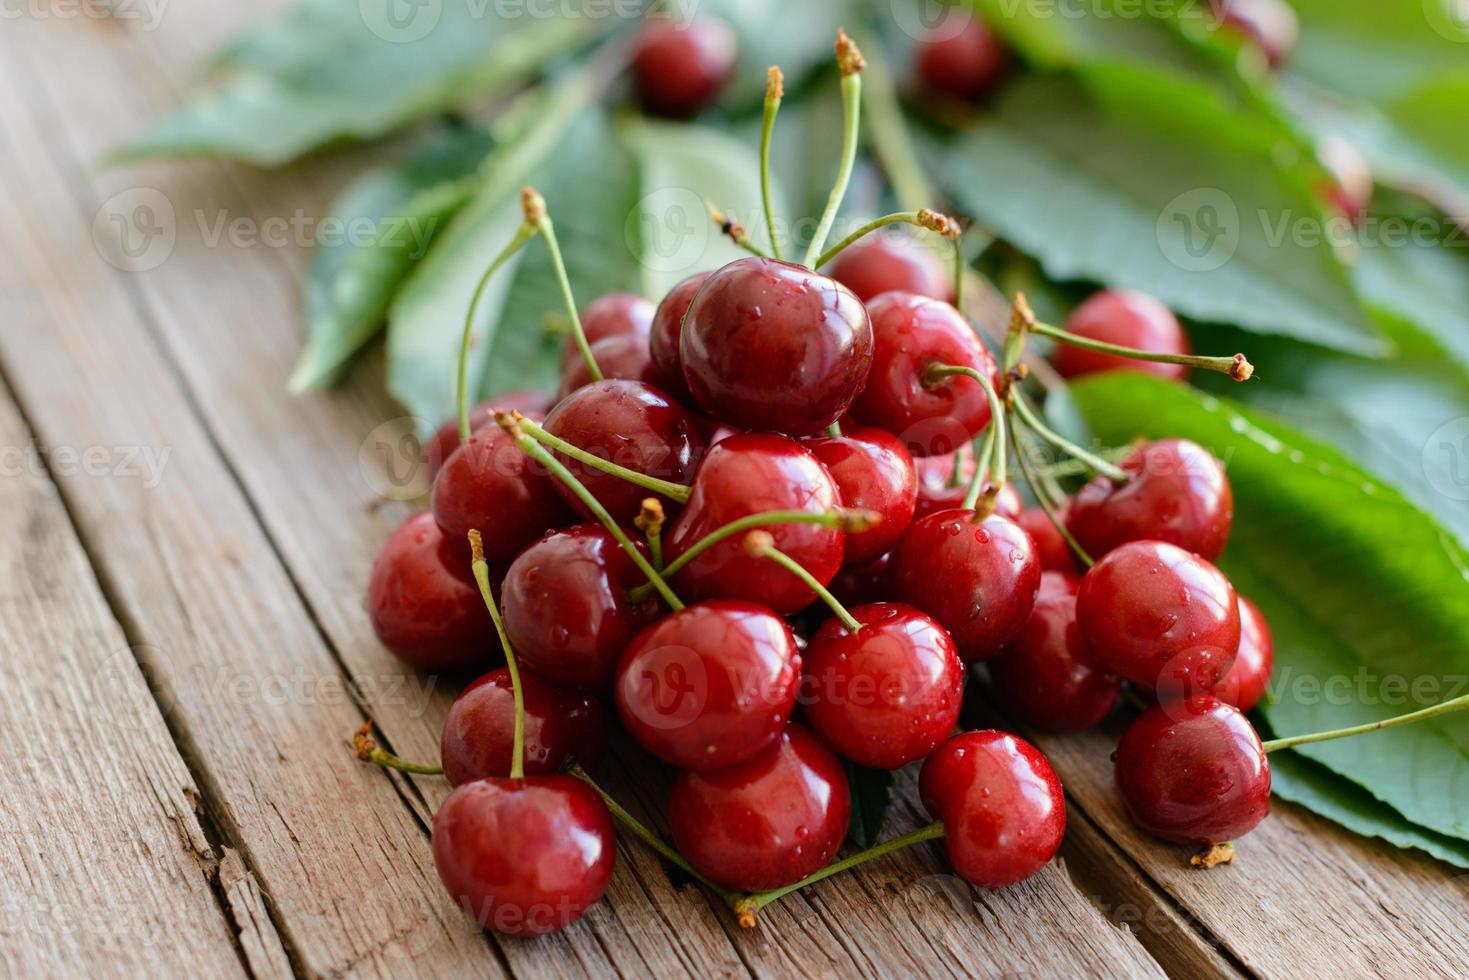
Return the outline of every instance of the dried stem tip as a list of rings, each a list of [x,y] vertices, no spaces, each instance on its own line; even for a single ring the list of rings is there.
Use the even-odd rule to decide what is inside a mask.
[[[706,202],[712,221],[720,228],[721,232],[737,243],[742,243],[748,239],[747,229],[741,222],[724,214],[718,207],[711,202]]]
[[[1254,366],[1247,360],[1244,354],[1239,353],[1234,356],[1229,375],[1233,380],[1241,382],[1248,380],[1253,376]]]
[[[642,500],[640,515],[633,521],[637,529],[648,535],[660,533],[666,519],[665,511],[660,501],[652,496]]]
[[[1207,870],[1222,864],[1232,864],[1235,856],[1235,850],[1232,843],[1225,842],[1214,844],[1205,851],[1191,857],[1190,862],[1192,866]]]
[[[781,100],[784,94],[784,78],[782,70],[777,66],[770,66],[767,75],[767,88],[765,98],[767,102],[773,102]]]
[[[372,762],[372,752],[378,747],[370,736],[373,724],[370,720],[364,723],[354,734],[353,744],[356,755],[359,760],[365,762]]]
[[[870,530],[883,522],[883,514],[870,510],[853,510],[841,510],[838,525],[838,529],[844,532],[856,534]]]
[[[529,185],[522,188],[521,196],[524,219],[528,225],[538,225],[545,216],[546,212],[546,203],[543,197]]]
[[[762,530],[755,530],[746,535],[743,542],[746,553],[752,557],[764,557],[767,552],[774,549],[775,543],[774,537],[770,532]]]
[[[468,532],[468,538],[471,549],[472,562],[477,563],[486,561],[482,535],[480,531],[476,529],[470,529]]]
[[[918,210],[917,221],[920,226],[950,239],[956,239],[961,235],[961,230],[958,220],[928,208]]]
[[[835,45],[836,58],[840,74],[844,78],[858,74],[866,68],[866,62],[857,46],[846,33],[843,29],[839,28]]]
[[[1010,331],[1014,333],[1023,333],[1032,329],[1037,321],[1035,315],[1023,292],[1017,292],[1013,302],[1009,327]]]

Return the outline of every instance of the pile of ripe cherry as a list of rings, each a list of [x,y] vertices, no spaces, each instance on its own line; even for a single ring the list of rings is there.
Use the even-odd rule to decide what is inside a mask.
[[[1064,376],[1129,367],[1179,379],[1192,367],[1249,377],[1244,357],[1194,357],[1173,314],[1146,295],[1103,291],[1081,306],[1062,330],[1037,322],[1019,297],[998,363],[955,304],[963,281],[912,236],[863,232],[906,223],[957,239],[954,221],[929,211],[887,216],[820,255],[843,182],[802,265],[773,256],[753,255],[683,280],[656,305],[638,296],[606,295],[578,313],[561,273],[571,326],[557,398],[517,392],[468,410],[461,363],[461,415],[425,447],[434,480],[431,512],[412,517],[386,544],[373,570],[367,604],[381,642],[409,664],[433,672],[507,662],[465,688],[444,724],[441,768],[397,761],[359,734],[362,758],[419,772],[443,772],[456,787],[434,820],[433,853],[447,890],[482,925],[508,934],[542,934],[573,922],[606,891],[614,858],[613,817],[730,903],[748,925],[760,906],[810,882],[905,844],[942,837],[955,872],[980,887],[999,888],[1035,875],[1059,849],[1066,819],[1061,784],[1041,752],[1012,733],[958,730],[968,668],[984,661],[992,704],[1020,723],[1053,732],[1086,729],[1115,712],[1126,685],[1150,706],[1129,726],[1115,757],[1118,786],[1137,825],[1163,839],[1210,848],[1241,837],[1268,814],[1270,779],[1266,751],[1306,739],[1262,743],[1243,714],[1262,697],[1273,663],[1270,634],[1259,612],[1214,565],[1232,529],[1232,493],[1222,465],[1199,445],[1174,439],[1135,446],[1117,464],[1052,432],[1022,391],[1026,339],[1038,333],[1058,342],[1054,364]],[[891,771],[921,761],[920,791],[934,824],[834,864],[853,808],[844,762]],[[678,772],[668,804],[672,846],[624,813],[590,778],[607,741],[607,703],[632,739]],[[1070,454],[1095,476],[1069,498],[1032,458],[1039,442]],[[528,190],[523,232],[486,273],[537,233],[558,253],[543,200]],[[859,90],[861,56],[844,36],[837,47],[846,95]],[[1012,455],[1032,485],[1030,510],[1006,478]],[[847,154],[855,153],[855,98],[849,98]],[[773,72],[766,121],[779,105],[779,74]]]

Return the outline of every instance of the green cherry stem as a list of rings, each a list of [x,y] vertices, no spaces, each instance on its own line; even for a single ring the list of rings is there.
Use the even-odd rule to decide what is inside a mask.
[[[691,492],[688,486],[649,476],[608,461],[555,436],[516,411],[513,418],[522,431],[538,442],[578,462],[680,503],[686,502]]]
[[[924,208],[916,211],[895,212],[872,220],[857,229],[821,255],[813,268],[820,268],[828,264],[849,247],[866,236],[884,227],[896,224],[907,224],[933,232],[953,241],[957,242],[961,230],[956,220],[929,208]]]
[[[936,387],[944,383],[948,378],[956,376],[968,377],[980,384],[986,396],[991,412],[990,426],[996,430],[990,456],[984,459],[976,459],[976,478],[982,472],[991,475],[991,484],[996,495],[1007,479],[1007,467],[1008,449],[1005,429],[1003,422],[1005,410],[991,379],[982,372],[967,366],[932,364],[925,370],[922,382],[925,387]],[[984,479],[972,479],[962,507],[966,509],[976,509]]]
[[[1044,323],[1032,320],[1027,326],[1030,331],[1072,346],[1140,361],[1185,365],[1190,367],[1224,374],[1239,382],[1247,381],[1252,377],[1254,369],[1243,353],[1219,357],[1173,354],[1140,350],[1083,337]]]
[[[1275,739],[1263,743],[1263,748],[1267,753],[1336,739],[1364,734],[1410,724],[1463,710],[1469,709],[1469,694],[1439,704],[1404,715],[1384,720],[1337,730]]]
[[[475,313],[489,282],[505,263],[537,234],[537,225],[528,219],[521,224],[512,240],[484,271],[476,285],[466,315],[463,329],[460,354],[457,369],[457,400],[460,434],[462,442],[468,442],[472,433],[470,417],[470,401],[468,389],[468,369],[469,355],[472,344]]]
[[[774,538],[768,531],[756,530],[746,534],[744,545],[746,552],[753,557],[768,559],[797,577],[821,599],[848,631],[855,633],[860,632],[862,626],[830,591],[797,561],[775,547]]]
[[[371,737],[372,721],[367,721],[355,732],[353,743],[358,760],[383,767],[409,773],[425,775],[442,775],[444,771],[442,766],[414,763],[406,761],[376,745]]]
[[[544,198],[528,186],[521,192],[526,221],[534,223],[538,232],[544,237],[558,284],[571,324],[575,343],[593,381],[603,381],[604,377],[590,349],[583,327],[552,221],[547,210]]]
[[[503,619],[494,598],[489,578],[489,567],[485,557],[481,532],[471,529],[468,534],[472,559],[471,569],[486,607],[494,625],[505,656],[507,668],[512,685],[514,716],[512,759],[509,777],[513,780],[524,779],[525,710],[523,690],[517,659],[505,628]]]
[[[844,117],[842,154],[836,180],[819,223],[805,254],[803,264],[812,269],[826,241],[846,193],[856,159],[860,126],[861,92],[861,73],[865,66],[865,62],[858,48],[843,30],[839,29],[835,46],[838,67],[840,72]]]
[[[770,156],[774,127],[784,94],[782,70],[777,66],[772,66],[768,69],[767,84],[763,113],[760,152],[760,176],[763,207],[773,255],[778,260],[784,260],[783,251],[772,201]]]
[[[737,246],[753,255],[762,258],[771,258],[769,254],[759,247],[749,238],[748,230],[743,223],[726,215],[713,202],[705,202],[712,222]]]
[[[1130,478],[1126,472],[1099,456],[1084,449],[1061,436],[1042,423],[1023,395],[1017,391],[1013,402],[1016,413],[1022,422],[1035,434],[1058,450],[1074,457],[1084,463],[1092,470],[1117,483],[1126,483]]]
[[[1012,443],[1015,447],[1015,455],[1021,470],[1039,506],[1065,542],[1085,568],[1091,568],[1095,562],[1074,537],[1059,516],[1050,493],[1038,476],[1029,459],[1029,447],[1023,444],[1018,431],[1013,428],[1014,422],[1013,417],[1007,417],[1007,425],[1011,426]]]

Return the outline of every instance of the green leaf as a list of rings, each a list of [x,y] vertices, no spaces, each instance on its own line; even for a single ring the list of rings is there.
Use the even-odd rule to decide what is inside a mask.
[[[1290,74],[1344,95],[1369,101],[1383,102],[1404,94],[1444,72],[1462,70],[1469,66],[1469,21],[1453,14],[1455,0],[1397,0],[1291,0],[1301,24],[1301,38],[1287,65]]]
[[[1303,173],[1280,167],[1278,158],[1301,154],[1298,139],[1279,123],[1239,112],[1207,88],[1142,68],[1107,66],[1084,69],[1072,77],[1040,77],[1016,83],[988,120],[952,146],[942,166],[945,183],[960,204],[1041,263],[1052,279],[1090,279],[1149,292],[1181,313],[1199,321],[1232,323],[1256,332],[1280,334],[1343,350],[1377,354],[1386,347],[1352,293],[1346,272],[1328,240],[1309,241],[1290,233],[1297,220],[1324,221]]]
[[[328,219],[344,228],[344,235],[317,246],[303,287],[309,339],[290,382],[294,392],[328,386],[353,356],[377,334],[395,292],[441,230],[474,193],[473,173],[494,142],[489,133],[479,129],[462,129],[434,139],[402,164],[368,172],[356,180],[330,205]]]
[[[893,771],[866,767],[844,760],[852,798],[852,813],[848,833],[848,840],[859,849],[870,848],[879,842],[887,814],[893,799],[896,775]]]
[[[1297,735],[1390,718],[1454,696],[1469,676],[1469,555],[1452,534],[1388,485],[1332,449],[1262,415],[1177,385],[1139,375],[1113,374],[1072,386],[1072,393],[1098,437],[1114,445],[1136,437],[1179,436],[1199,442],[1225,461],[1236,499],[1232,539],[1221,564],[1241,592],[1260,604],[1275,637],[1276,668],[1269,699],[1260,709],[1276,733]],[[1461,839],[1469,838],[1469,719],[1461,715],[1295,750],[1351,780],[1420,828]]]

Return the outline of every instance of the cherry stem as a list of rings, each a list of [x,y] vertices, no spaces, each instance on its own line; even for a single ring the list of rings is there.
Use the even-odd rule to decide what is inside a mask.
[[[844,119],[842,154],[835,183],[815,233],[806,251],[803,264],[810,268],[815,268],[815,260],[821,252],[845,196],[856,159],[860,126],[861,88],[861,71],[866,65],[860,52],[844,31],[839,29],[836,44],[837,59],[840,72]]]
[[[712,222],[718,226],[723,234],[730,238],[736,245],[753,255],[763,258],[770,258],[769,254],[759,247],[749,238],[747,229],[741,222],[726,215],[712,202],[705,202]]]
[[[613,463],[555,436],[518,412],[513,412],[514,419],[524,433],[559,453],[602,472],[666,497],[680,503],[686,502],[691,492],[690,487],[650,476]]]
[[[746,896],[740,899],[732,906],[743,928],[754,928],[755,914],[763,907],[799,890],[872,860],[921,842],[942,838],[947,834],[943,821],[937,821],[909,833],[879,844],[829,865],[805,879],[785,887]]]
[[[959,235],[952,237],[954,261],[954,308],[963,313],[963,286],[965,278],[965,263]]]
[[[1469,708],[1469,694],[1415,712],[1384,720],[1337,730],[1275,739],[1263,743],[1263,748],[1267,753],[1285,749],[1393,728],[1464,710]]]
[[[758,530],[749,533],[745,539],[745,550],[752,556],[770,560],[797,577],[821,599],[849,632],[856,633],[861,632],[862,626],[830,591],[797,561],[775,547],[773,536],[768,531]]]
[[[354,735],[354,750],[361,761],[387,768],[409,773],[427,775],[443,775],[444,769],[440,766],[408,762],[376,745],[371,737],[372,721],[363,724]]]
[[[1002,370],[1007,374],[1019,365],[1026,345],[1027,333],[1036,323],[1035,316],[1023,292],[1017,292],[1013,301],[1008,328],[1002,352]]]
[[[544,199],[528,187],[523,193],[527,220],[534,220],[538,231],[544,237],[561,294],[571,322],[574,341],[594,383],[605,379],[592,353],[583,328],[552,221],[546,209]]]
[[[663,567],[662,544],[662,532],[666,519],[666,515],[661,503],[655,498],[649,497],[642,502],[640,514],[634,521],[635,526],[643,533],[648,543],[653,565],[661,571]]]
[[[970,378],[980,384],[983,389],[991,411],[990,425],[995,433],[988,457],[977,460],[976,479],[972,480],[962,508],[975,510],[981,493],[981,487],[984,481],[978,478],[981,472],[991,476],[991,489],[996,496],[1007,480],[1008,447],[1003,419],[1005,410],[992,381],[985,373],[967,366],[932,364],[925,370],[922,380],[923,386],[931,388],[941,386],[949,377],[960,376]]]
[[[524,779],[524,756],[525,716],[523,689],[516,656],[504,625],[503,619],[494,598],[489,578],[489,567],[485,557],[482,534],[477,530],[471,529],[468,534],[472,557],[472,571],[482,597],[494,625],[505,656],[507,668],[512,685],[514,708],[514,722],[512,756],[510,775],[511,780]]]
[[[676,611],[684,609],[685,605],[594,495],[561,463],[543,446],[524,432],[519,422],[507,412],[496,412],[495,418],[498,424],[509,433],[520,450],[545,467],[559,480],[566,485],[606,528],[669,606]]]
[[[900,206],[915,208],[936,199],[908,132],[893,77],[883,56],[882,45],[868,44],[866,76],[863,107],[872,146],[893,186]],[[869,35],[862,34],[864,45]]]
[[[868,235],[885,227],[896,224],[907,224],[933,231],[956,242],[959,232],[958,225],[953,219],[927,208],[913,211],[894,212],[875,219],[860,227],[826,251],[817,259],[814,268],[818,269],[828,264],[849,247]]]
[[[1029,460],[1028,449],[1020,440],[1018,431],[1012,429],[1012,441],[1015,446],[1015,455],[1021,470],[1038,504],[1048,519],[1077,558],[1087,568],[1094,566],[1094,561],[1074,537],[1059,516],[1049,492],[1040,480]],[[1007,418],[1007,423],[1013,427],[1013,418]]]
[[[784,260],[782,247],[772,202],[770,156],[774,126],[783,98],[783,74],[779,67],[771,66],[768,71],[767,85],[762,124],[760,155],[760,173],[763,207],[773,255],[778,260]]]
[[[1247,381],[1252,377],[1254,369],[1243,353],[1227,356],[1212,357],[1154,352],[1131,348],[1083,337],[1044,323],[1031,321],[1027,327],[1031,331],[1069,345],[1140,361],[1185,365],[1190,367],[1224,374],[1239,382]]]
[[[537,233],[537,227],[531,221],[522,222],[513,239],[485,270],[478,281],[466,314],[457,371],[457,405],[461,440],[467,442],[472,434],[468,385],[468,364],[473,335],[474,316],[483,294],[495,273]]]
[[[1101,474],[1116,483],[1125,483],[1130,479],[1129,475],[1123,470],[1099,456],[1084,449],[1055,432],[1041,422],[1022,394],[1017,391],[1012,404],[1019,417],[1031,431],[1058,450],[1072,456],[1083,463],[1095,472]]]

